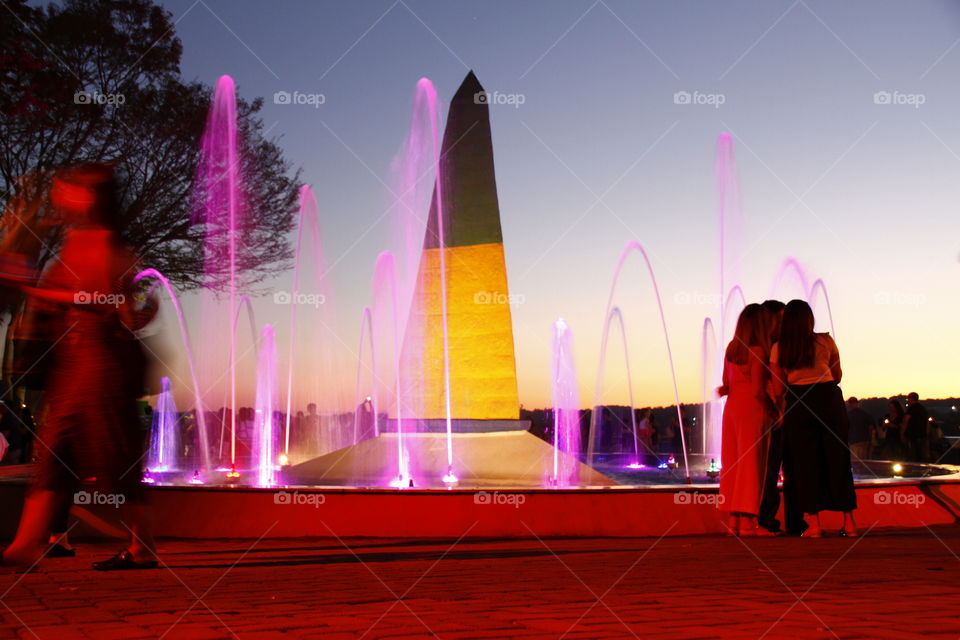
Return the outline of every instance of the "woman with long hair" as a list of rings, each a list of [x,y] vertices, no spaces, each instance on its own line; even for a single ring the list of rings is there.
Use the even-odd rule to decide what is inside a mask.
[[[769,536],[774,534],[757,524],[766,462],[767,442],[767,430],[772,412],[772,404],[767,392],[770,339],[769,317],[757,303],[745,306],[738,319],[734,337],[726,348],[723,373],[723,385],[717,392],[728,397],[723,411],[719,508],[730,513],[729,526],[731,535],[750,536]]]
[[[829,334],[814,332],[814,315],[808,303],[802,300],[792,300],[787,305],[784,313],[779,342],[773,346],[770,357],[775,395],[784,399],[783,425],[785,442],[784,476],[795,486],[800,507],[807,525],[804,537],[822,537],[819,514],[823,510],[840,511],[845,513],[841,535],[852,536],[858,535],[852,512],[856,507],[849,448],[847,444],[848,420],[840,384],[842,373],[837,345]]]

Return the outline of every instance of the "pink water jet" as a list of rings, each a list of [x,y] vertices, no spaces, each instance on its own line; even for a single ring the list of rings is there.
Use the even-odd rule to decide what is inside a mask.
[[[262,330],[257,360],[255,412],[252,450],[253,456],[252,465],[255,476],[255,485],[262,487],[275,486],[277,478],[278,454],[278,435],[279,427],[276,413],[277,401],[276,352],[274,329],[267,323]]]
[[[628,257],[635,252],[640,254],[644,260],[652,285],[657,303],[675,398],[675,403],[684,458],[684,465],[687,482],[690,483],[690,471],[688,463],[687,446],[683,426],[683,418],[680,405],[678,385],[669,334],[659,289],[654,271],[648,255],[642,244],[636,240],[628,241],[617,262],[612,280],[604,317],[609,317],[613,306],[614,297],[623,267]],[[593,420],[591,425],[588,443],[587,462],[593,462],[594,446],[596,436]],[[601,353],[606,352],[606,346],[602,338]]]
[[[395,258],[391,252],[385,250],[377,258],[374,270],[374,314],[378,319],[388,315],[382,312],[381,306],[384,296],[389,299],[390,329],[393,352],[392,356],[397,442],[397,472],[391,482],[392,486],[403,488],[411,485],[412,479],[409,463],[409,457],[404,446],[403,415],[401,397],[403,382],[401,374],[401,364],[400,321],[398,301],[398,287]]]
[[[357,367],[355,391],[355,403],[353,444],[359,443],[362,439],[379,436],[377,396],[377,365],[376,346],[374,340],[372,313],[371,307],[364,307],[361,314],[360,335],[360,340],[357,358]],[[371,363],[369,369],[371,380],[372,393],[367,397],[371,405],[372,414],[372,434],[366,432],[366,429],[361,429],[361,423],[365,409],[366,401],[360,400],[363,395],[361,387],[365,338],[369,345],[370,359]]]
[[[578,462],[581,451],[580,434],[580,408],[573,348],[573,333],[561,317],[553,324],[552,349],[551,394],[554,418],[553,441],[554,439],[552,475],[548,484],[558,487],[576,485],[578,478]],[[561,452],[565,454],[562,465],[560,459]]]
[[[237,126],[235,84],[228,75],[219,78],[215,88],[200,147],[200,156],[193,193],[193,221],[204,225],[205,234],[204,261],[205,274],[204,287],[211,292],[226,290],[229,298],[228,319],[235,316],[237,289],[237,261],[238,245],[246,238],[238,238],[244,223],[241,176],[242,163]],[[236,409],[237,393],[235,336],[229,337],[229,365],[231,444],[230,460],[232,469],[236,468]]]
[[[603,383],[605,378],[607,349],[610,328],[615,320],[619,326],[625,364],[630,408],[631,429],[634,446],[634,464],[639,464],[640,460],[639,441],[637,430],[635,405],[633,389],[632,377],[626,331],[622,313],[619,307],[613,306],[610,311],[605,321],[601,343],[600,361],[598,366],[595,387],[593,409],[591,416],[591,433],[598,432],[601,410]],[[594,444],[591,439],[589,446],[588,459],[592,459]]]
[[[210,451],[204,413],[203,398],[196,371],[193,348],[181,305],[176,293],[168,279],[156,269],[148,268],[138,273],[134,278],[134,284],[145,278],[155,278],[165,289],[174,308],[189,370],[194,394],[195,405],[194,410],[196,418],[200,444],[202,450],[200,460],[204,471],[211,469],[210,458]]]

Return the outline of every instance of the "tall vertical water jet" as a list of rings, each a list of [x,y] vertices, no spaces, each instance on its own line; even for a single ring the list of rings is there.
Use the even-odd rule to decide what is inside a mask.
[[[477,98],[485,91],[472,71],[465,78],[452,98],[439,155],[436,148],[436,118],[430,126],[431,156],[436,159],[437,174],[408,325],[404,338],[404,363],[422,355],[417,377],[407,376],[414,404],[424,407],[417,416],[428,430],[446,431],[447,466],[446,481],[453,481],[453,422],[472,430],[485,428],[484,421],[519,421],[519,411],[513,334],[494,166],[488,103]],[[427,102],[436,102],[431,89]]]
[[[161,382],[161,391],[157,398],[156,405],[152,414],[151,439],[147,464],[148,472],[162,472],[179,470],[179,453],[180,449],[179,422],[179,416],[171,389],[171,383],[169,377],[162,377]]]
[[[718,136],[715,157],[715,168],[718,191],[719,248],[719,291],[721,296],[726,296],[728,289],[737,284],[739,271],[737,267],[741,259],[743,226],[743,219],[733,151],[733,137],[725,132]],[[723,325],[720,329],[719,343],[724,345],[726,337]],[[721,297],[720,319],[725,317],[725,299]]]
[[[251,345],[255,352],[257,352],[259,343],[257,332],[257,325],[254,310],[249,296],[244,295],[239,298],[231,324],[231,339],[236,343],[238,329],[241,317],[241,312],[245,309],[247,313],[248,326],[250,333]],[[219,443],[217,447],[217,458],[222,459],[224,446],[226,437],[226,421],[221,421],[221,426],[219,438]],[[226,395],[229,390],[224,390],[224,398],[220,406],[226,406]]]
[[[672,382],[684,460],[684,465],[687,482],[691,482],[686,439],[683,426],[683,417],[680,404],[676,373],[668,330],[659,289],[653,268],[645,249],[638,240],[629,240],[626,245],[616,265],[611,285],[604,317],[608,317],[613,307],[614,296],[621,272],[628,257],[635,252],[639,253],[644,260],[652,285],[657,303]],[[589,464],[593,461],[594,452],[595,432],[594,424],[591,420],[591,426],[589,434],[587,460]],[[607,345],[601,344],[601,352],[605,351]]]
[[[372,310],[368,307],[364,307],[362,311],[360,330],[360,341],[357,358],[357,368],[355,394],[356,406],[354,414],[354,426],[353,445],[368,438],[379,436],[377,396],[377,368],[376,349],[374,341]],[[361,386],[365,337],[369,343],[370,361],[371,393],[369,397],[370,407],[372,414],[372,424],[368,425],[362,423],[367,402],[362,399],[362,390]]]
[[[252,452],[253,458],[252,463],[256,486],[268,487],[276,485],[279,427],[276,413],[277,401],[276,349],[274,331],[272,325],[266,324],[262,330],[257,360],[256,393]]]
[[[191,379],[195,403],[194,409],[199,437],[200,446],[202,450],[200,458],[201,471],[210,471],[210,450],[206,426],[203,399],[195,365],[194,352],[182,307],[174,289],[168,279],[156,269],[148,268],[138,273],[134,278],[134,284],[145,278],[154,278],[162,285],[167,292],[175,311]]]
[[[622,313],[619,307],[613,306],[610,311],[604,324],[600,356],[596,379],[593,408],[591,419],[590,433],[602,437],[599,433],[603,383],[605,377],[607,348],[610,328],[615,320],[618,324],[623,348],[629,399],[632,437],[634,446],[634,459],[631,466],[639,466],[641,462],[641,455],[636,420],[636,416],[632,377],[626,331]],[[592,459],[595,448],[595,442],[591,441],[588,446],[588,459]]]
[[[704,318],[701,341],[701,387],[702,407],[701,417],[702,441],[702,450],[704,454],[718,456],[721,449],[721,407],[716,395],[716,377],[715,373],[718,367],[716,335],[713,324],[710,318]]]
[[[227,291],[228,301],[227,323],[234,318],[236,306],[237,288],[237,253],[244,239],[239,237],[244,222],[242,197],[241,172],[242,159],[240,153],[237,125],[235,87],[231,77],[224,75],[217,82],[201,143],[199,163],[193,192],[193,221],[204,224],[205,233],[204,262],[205,273],[204,286],[208,293],[204,303],[204,318],[215,318],[213,293]],[[231,442],[230,461],[234,473],[236,464],[236,342],[232,334],[229,338],[228,367],[229,374]],[[213,370],[222,366],[215,362],[216,356],[205,357],[205,366]],[[223,327],[209,327],[212,336],[223,331]],[[218,341],[212,339],[203,343],[213,349]]]
[[[554,419],[552,475],[550,479],[550,484],[558,487],[576,484],[580,451],[580,408],[574,359],[572,331],[561,317],[553,324],[552,349],[551,392]],[[560,452],[567,454],[561,461]]]
[[[305,221],[311,210],[316,210],[317,206],[315,198],[309,186],[303,185],[300,189],[296,244],[295,249],[292,288],[290,299],[290,330],[288,340],[288,348],[286,402],[286,410],[283,451],[285,456],[289,456],[291,419],[292,413],[294,356],[296,344],[297,318],[298,304],[300,293],[300,274],[303,236]],[[312,219],[314,232],[318,236],[315,215]]]
[[[439,118],[436,94],[431,83],[427,82],[425,94],[433,116],[430,120],[431,130],[432,156],[435,160],[435,171],[436,179],[434,197],[437,215],[440,285],[441,313],[443,352],[444,397],[446,423],[448,468],[442,479],[446,483],[454,483],[458,480],[453,469],[452,411],[451,404],[448,302],[446,259],[445,211],[443,196],[445,171],[439,135]]]
[[[396,430],[397,434],[397,472],[391,482],[392,486],[403,487],[411,486],[412,479],[409,467],[409,457],[405,451],[404,438],[403,411],[401,397],[401,391],[403,387],[400,358],[401,349],[400,340],[397,273],[394,255],[388,251],[384,251],[377,258],[374,271],[374,304],[375,316],[379,318],[387,317],[381,308],[384,296],[389,298],[390,312],[389,330],[393,351],[391,360],[394,385]]]

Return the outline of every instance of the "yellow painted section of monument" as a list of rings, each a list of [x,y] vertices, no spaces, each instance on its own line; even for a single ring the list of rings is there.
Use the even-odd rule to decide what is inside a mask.
[[[456,419],[519,419],[519,407],[514,346],[503,245],[498,243],[445,247],[449,354],[451,418]],[[407,415],[428,419],[446,418],[440,260],[440,249],[426,249],[422,252],[415,295],[407,333],[407,346],[420,345],[419,353],[406,352],[404,357],[408,364],[419,367],[405,370],[422,372],[416,379],[405,382],[404,403]]]

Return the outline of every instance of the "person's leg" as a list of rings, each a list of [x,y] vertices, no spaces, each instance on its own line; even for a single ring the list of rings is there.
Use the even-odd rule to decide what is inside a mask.
[[[59,497],[55,491],[47,489],[39,489],[31,492],[26,499],[14,540],[3,553],[3,563],[24,566],[31,566],[40,560],[47,548],[45,542],[49,536],[51,524],[57,508]]]
[[[149,562],[157,560],[155,542],[153,538],[152,515],[148,505],[143,502],[135,502],[125,505],[131,532],[131,539],[128,549],[136,562]]]
[[[70,556],[74,555],[74,549],[70,544],[68,535],[70,510],[73,502],[73,494],[69,493],[62,493],[58,495],[57,500],[50,529],[49,544],[58,546],[62,549],[51,548],[49,555],[55,557]]]
[[[783,431],[781,427],[770,431],[768,450],[762,492],[762,497],[758,517],[759,524],[771,531],[779,531],[780,523],[776,516],[780,503],[780,492],[778,486],[779,475],[783,459]]]

